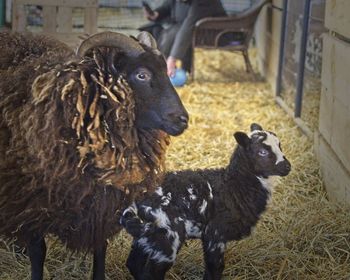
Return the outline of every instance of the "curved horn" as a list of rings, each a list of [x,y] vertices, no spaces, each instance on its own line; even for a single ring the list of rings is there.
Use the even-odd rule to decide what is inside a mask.
[[[136,38],[137,38],[139,42],[153,49],[157,49],[157,43],[153,36],[148,32],[144,31],[142,31],[142,32],[138,34]]]
[[[76,54],[81,57],[85,55],[89,50],[95,47],[116,47],[122,50],[128,54],[134,56],[136,56],[145,51],[140,44],[135,40],[123,34],[119,33],[106,31],[107,32],[103,32],[95,34],[86,39],[81,43],[77,49]]]

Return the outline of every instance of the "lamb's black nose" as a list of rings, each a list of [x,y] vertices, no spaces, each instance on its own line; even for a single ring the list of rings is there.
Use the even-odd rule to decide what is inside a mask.
[[[285,160],[285,168],[288,172],[291,171],[291,164],[286,158]]]
[[[286,159],[283,161],[278,163],[277,166],[278,169],[280,174],[278,175],[283,176],[284,176],[288,175],[291,170],[291,166],[290,162]]]

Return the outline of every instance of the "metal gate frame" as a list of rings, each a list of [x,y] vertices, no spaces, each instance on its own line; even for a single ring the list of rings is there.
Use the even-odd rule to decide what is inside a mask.
[[[303,14],[302,35],[300,44],[300,48],[299,65],[297,75],[297,81],[295,101],[295,108],[294,112],[284,101],[281,97],[282,89],[282,74],[284,66],[285,50],[286,34],[287,26],[288,4],[289,0],[284,0],[283,4],[282,13],[281,35],[280,40],[279,60],[278,65],[278,69],[276,81],[276,86],[275,99],[278,105],[282,107],[294,120],[300,129],[311,139],[313,139],[314,135],[312,131],[305,123],[301,118],[302,105],[303,97],[304,86],[305,66],[305,61],[307,49],[307,39],[309,27],[310,14],[311,0],[305,0]],[[281,8],[273,7],[279,9]]]

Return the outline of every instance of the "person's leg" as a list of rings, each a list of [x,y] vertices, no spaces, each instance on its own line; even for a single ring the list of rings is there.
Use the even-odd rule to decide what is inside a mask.
[[[151,33],[153,37],[154,37],[157,41],[163,29],[160,23],[154,22],[156,23],[149,23],[142,26],[137,29],[140,31],[145,31]]]
[[[157,40],[160,36],[160,35],[163,30],[162,26],[160,25],[155,25],[157,26],[153,26],[155,27],[153,28],[151,33],[153,37]]]
[[[182,67],[185,71],[189,72],[191,71],[192,61],[192,57],[193,53],[192,48],[191,46],[185,53],[185,55],[182,61]]]
[[[177,33],[180,27],[180,25],[176,24],[166,29],[163,29],[160,33],[158,40],[157,39],[158,48],[164,55],[167,58],[169,55],[175,39]]]

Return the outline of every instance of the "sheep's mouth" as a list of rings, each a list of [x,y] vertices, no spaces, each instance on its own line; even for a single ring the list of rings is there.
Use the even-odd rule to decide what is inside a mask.
[[[161,128],[161,130],[172,136],[177,136],[183,133],[186,128],[187,130],[188,125],[187,121],[179,121],[175,123],[171,122],[164,122]]]
[[[289,166],[286,167],[278,169],[278,171],[276,173],[277,176],[281,176],[282,177],[286,176],[290,173],[291,169],[291,167]]]
[[[283,169],[285,170],[280,170],[277,175],[280,176],[285,177],[283,176],[287,176],[290,172],[290,169]]]
[[[287,160],[284,161],[279,163],[278,170],[278,176],[286,176],[290,173],[291,169],[291,165],[289,161]]]

